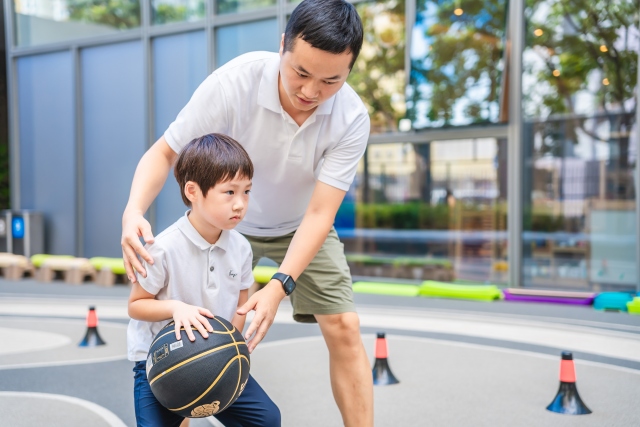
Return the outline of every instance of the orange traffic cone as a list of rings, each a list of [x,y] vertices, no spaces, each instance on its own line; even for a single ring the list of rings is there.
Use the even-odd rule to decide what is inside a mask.
[[[393,374],[389,367],[387,358],[388,356],[387,341],[386,343],[385,333],[379,332],[377,335],[375,351],[375,361],[373,369],[373,381],[374,385],[390,385],[399,383],[399,381]]]
[[[572,415],[590,414],[592,412],[582,401],[577,390],[576,383],[576,377],[573,357],[571,352],[562,352],[560,372],[560,386],[556,396],[552,402],[546,409],[553,412]]]
[[[84,347],[93,347],[102,345],[106,345],[106,343],[100,336],[97,329],[98,321],[94,306],[90,306],[89,311],[86,318],[87,330],[85,335],[83,339],[79,344],[79,346]]]

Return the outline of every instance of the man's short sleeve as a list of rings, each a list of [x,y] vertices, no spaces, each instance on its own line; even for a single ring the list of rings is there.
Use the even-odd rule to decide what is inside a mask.
[[[243,262],[241,278],[241,285],[240,289],[243,290],[250,288],[254,282],[253,270],[252,266],[253,256],[250,244],[247,240],[245,245],[247,246],[243,245]]]
[[[343,191],[347,191],[354,179],[359,161],[364,153],[368,141],[370,129],[370,122],[368,114],[364,113],[358,116],[343,138],[332,148],[325,153],[324,157],[324,161],[319,174],[318,180]]]
[[[169,146],[177,153],[188,143],[194,139],[210,133],[219,133],[228,134],[228,115],[226,97],[224,89],[215,73],[213,73],[198,87],[187,104],[180,112],[175,120],[171,123],[164,136]]]
[[[143,289],[153,295],[157,295],[160,290],[166,286],[167,286],[169,278],[165,254],[164,250],[156,242],[155,244],[145,245],[145,248],[153,259],[155,264],[148,264],[146,261],[142,260],[142,264],[148,274],[146,278],[136,272],[139,283]]]

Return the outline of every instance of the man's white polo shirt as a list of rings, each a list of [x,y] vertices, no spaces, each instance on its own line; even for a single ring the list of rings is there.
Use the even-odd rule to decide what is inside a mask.
[[[198,232],[188,220],[188,213],[157,236],[154,243],[145,247],[155,261],[153,265],[143,263],[147,273],[147,278],[138,275],[139,284],[148,292],[155,295],[158,300],[178,300],[188,304],[209,309],[215,316],[219,316],[231,321],[235,313],[240,291],[248,288],[253,284],[252,263],[252,252],[249,242],[239,233],[234,230],[223,231],[215,244],[209,244]],[[146,322],[132,319],[129,323],[127,335],[128,339],[128,359],[134,361],[146,360],[148,351],[153,339],[158,332],[169,320],[161,322]]]
[[[247,151],[254,164],[253,188],[247,214],[236,230],[244,234],[256,236],[280,236],[292,232],[300,225],[317,180],[342,190],[347,191],[355,176],[358,163],[365,150],[370,130],[370,123],[367,111],[357,94],[346,84],[332,97],[317,107],[314,113],[299,127],[283,109],[279,101],[278,84],[280,58],[278,54],[267,52],[252,52],[236,58],[215,71],[196,90],[191,99],[165,133],[165,139],[174,151],[179,152],[183,146],[195,138],[211,133],[224,133],[237,140]]]

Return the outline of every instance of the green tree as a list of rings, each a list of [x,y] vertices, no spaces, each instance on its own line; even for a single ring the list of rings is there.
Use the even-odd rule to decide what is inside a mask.
[[[70,19],[78,21],[97,23],[106,25],[120,29],[126,29],[140,27],[140,4],[139,0],[68,0],[68,8]]]
[[[638,51],[638,12],[640,8],[640,0],[574,0],[570,1],[550,0],[527,0],[526,15],[527,24],[526,41],[527,51],[535,55],[535,61],[525,62],[525,73],[534,76],[536,83],[525,96],[526,113],[531,117],[553,119],[560,116],[560,121],[541,124],[544,144],[541,151],[558,156],[558,147],[566,141],[577,142],[576,132],[580,131],[597,141],[607,142],[617,148],[617,161],[613,158],[610,166],[622,172],[616,194],[632,197],[632,179],[629,167],[629,149],[631,129],[635,122]],[[589,114],[585,114],[585,105],[576,105],[578,93],[591,94],[596,103]],[[594,130],[595,126],[586,123],[595,121],[599,123],[609,122],[609,138]],[[594,86],[594,78],[602,82]]]
[[[396,131],[398,127],[398,121],[405,116],[406,108],[404,98],[405,76],[405,66],[404,62],[405,52],[405,2],[401,0],[386,0],[386,1],[356,4],[356,8],[362,20],[364,32],[364,41],[362,50],[350,74],[348,82],[362,99],[369,111],[372,132],[383,132]]]
[[[417,3],[416,28],[424,28],[424,41],[429,47],[424,57],[413,57],[410,81],[408,117],[415,123],[426,122],[431,126],[449,126],[454,120],[466,124],[498,121],[505,118],[500,116],[501,105],[502,73],[504,65],[504,43],[506,32],[506,0],[424,0]],[[460,116],[459,106],[464,107],[464,117]]]

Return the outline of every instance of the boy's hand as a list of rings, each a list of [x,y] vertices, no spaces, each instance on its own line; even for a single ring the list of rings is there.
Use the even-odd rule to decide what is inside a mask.
[[[175,331],[176,339],[180,340],[181,338],[180,330],[183,326],[190,341],[195,341],[195,337],[192,330],[192,326],[198,330],[204,338],[208,338],[208,332],[213,332],[213,329],[206,317],[214,318],[214,315],[208,310],[204,308],[191,305],[177,301],[176,307],[173,312],[173,318],[175,322]]]
[[[143,237],[146,243],[154,243],[154,237],[149,222],[145,219],[141,213],[129,213],[125,212],[123,216],[123,228],[121,240],[121,244],[123,252],[123,259],[126,272],[129,279],[134,284],[137,280],[135,273],[136,271],[146,277],[146,272],[138,258],[138,253],[148,264],[153,264],[153,260],[138,238]]]

